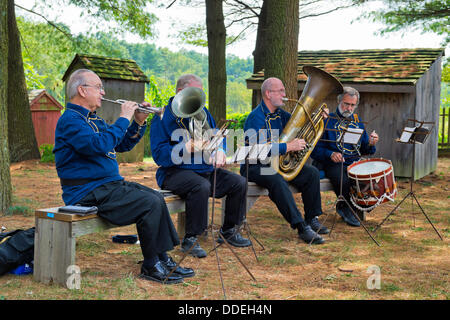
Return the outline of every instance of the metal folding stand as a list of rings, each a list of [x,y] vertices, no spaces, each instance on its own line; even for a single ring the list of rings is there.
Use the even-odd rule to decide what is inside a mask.
[[[401,138],[396,140],[396,142],[412,145],[413,150],[413,154],[411,160],[411,167],[410,188],[409,192],[405,196],[389,214],[383,219],[381,223],[376,226],[374,230],[376,232],[381,226],[400,206],[408,197],[411,197],[416,203],[427,220],[431,225],[441,240],[444,240],[440,234],[423,209],[418,200],[413,189],[414,182],[415,162],[415,149],[417,144],[422,144],[426,141],[434,126],[434,122],[429,122],[419,121],[412,119],[408,119],[407,122],[412,122],[415,124],[419,124],[418,126],[410,127],[405,126],[402,134]],[[429,128],[424,127],[424,125],[429,125]],[[412,205],[414,204],[412,201]]]
[[[240,225],[236,228],[235,232],[239,232],[244,229],[248,237],[251,242],[251,248],[254,254],[256,260],[259,261],[256,251],[251,240],[252,237],[260,246],[262,250],[265,250],[263,244],[255,237],[251,231],[250,226],[247,220],[247,207],[248,205],[246,200],[244,206],[244,216]],[[250,148],[245,149],[239,148],[236,152],[232,159],[230,163],[240,163],[244,161],[246,168],[246,191],[245,198],[247,200],[248,190],[248,170],[250,153]],[[211,251],[222,245],[220,243],[215,247]],[[242,151],[246,155],[242,159]],[[258,145],[254,147],[257,148],[263,145]]]
[[[212,198],[211,221],[210,227],[211,229],[211,235],[213,246],[214,248],[210,251],[215,251],[218,269],[223,292],[225,300],[227,299],[223,280],[222,273],[220,266],[220,262],[217,249],[220,246],[216,246],[216,240],[214,236],[214,226],[215,204],[216,189],[217,169],[216,165],[217,159],[217,152],[220,145],[219,140],[220,136],[225,137],[227,133],[226,128],[228,124],[227,123],[232,121],[227,121],[220,129],[218,133],[212,138],[211,142],[207,148],[215,157],[213,168],[213,187]],[[219,231],[219,236],[227,247],[233,254],[239,262],[249,274],[254,281],[256,281],[256,279],[250,271],[220,232]],[[194,247],[198,240],[197,238],[194,243],[184,254],[180,260],[176,265],[169,273],[166,278],[167,279],[176,269],[186,257]]]
[[[216,188],[216,182],[217,168],[215,164],[217,160],[217,152],[218,148],[216,148],[215,153],[216,161],[214,162],[213,181],[212,207],[211,214],[211,234],[213,249],[215,253],[218,266],[224,297],[226,300],[226,294],[222,274],[220,267],[220,262],[217,249],[221,246],[216,244],[216,240],[214,236],[214,229],[213,231],[214,223],[215,204]],[[239,257],[232,247],[225,238],[219,231],[218,233],[223,242],[226,246],[233,254],[239,262],[244,268],[254,281],[256,281],[256,279],[245,264]],[[235,232],[238,232],[239,228],[235,228]]]

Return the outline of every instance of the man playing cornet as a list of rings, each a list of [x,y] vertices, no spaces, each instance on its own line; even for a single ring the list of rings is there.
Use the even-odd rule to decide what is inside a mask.
[[[66,205],[97,206],[98,215],[113,224],[122,226],[135,223],[144,259],[140,276],[145,279],[167,284],[183,282],[183,278],[195,275],[192,269],[179,267],[166,253],[180,243],[163,197],[159,192],[136,183],[125,181],[119,173],[119,168],[116,158],[116,152],[130,151],[140,140],[145,131],[147,114],[135,111],[139,107],[135,102],[127,101],[122,104],[120,116],[113,125],[109,125],[95,113],[101,106],[101,100],[105,92],[100,78],[92,70],[80,69],[72,73],[67,83],[67,93],[69,100],[64,113],[59,119],[56,127],[54,152],[57,172],[61,182],[63,192],[62,196]],[[170,271],[175,267],[174,272],[169,276]]]

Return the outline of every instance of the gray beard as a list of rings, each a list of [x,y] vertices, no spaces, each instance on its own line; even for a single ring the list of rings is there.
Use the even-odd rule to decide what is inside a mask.
[[[353,112],[347,111],[342,111],[341,106],[340,104],[339,107],[338,105],[339,111],[344,118],[348,118],[352,115],[354,111]]]

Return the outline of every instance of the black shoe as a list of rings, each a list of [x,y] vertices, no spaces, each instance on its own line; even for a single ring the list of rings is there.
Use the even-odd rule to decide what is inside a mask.
[[[151,269],[147,269],[143,264],[141,267],[141,272],[140,277],[144,279],[154,281],[160,283],[167,284],[171,284],[180,283],[184,281],[182,276],[177,274],[173,273],[165,280],[170,271],[167,269],[161,261],[158,261]]]
[[[307,223],[311,228],[314,231],[320,234],[328,234],[330,231],[324,225],[320,224],[320,223],[317,217],[315,217],[309,221],[307,221]]]
[[[170,272],[173,268],[177,267],[176,268],[172,274],[175,274],[180,276],[184,278],[191,277],[193,277],[195,274],[194,270],[191,268],[186,268],[179,266],[178,267],[176,263],[170,256],[169,259],[166,261],[161,261],[161,262],[169,271]]]
[[[181,250],[182,252],[186,252],[192,247],[193,247],[189,252],[189,254],[195,257],[199,258],[203,258],[207,256],[207,254],[205,250],[201,248],[196,237],[195,236],[187,238],[184,238],[181,245]]]
[[[298,231],[299,238],[306,242],[307,243],[318,244],[322,244],[325,242],[321,236],[312,230],[312,228],[308,225],[306,225],[302,227]]]
[[[336,208],[337,213],[341,216],[346,223],[351,226],[358,227],[360,226],[360,222],[358,220],[354,215],[349,207],[346,206],[341,208]]]
[[[242,236],[239,231],[235,228],[228,229],[224,233],[221,227],[220,231],[220,234],[224,237],[229,244],[236,247],[247,247],[251,245],[252,244],[250,240],[242,237]],[[217,242],[221,244],[222,243],[224,242],[221,236],[217,240]]]

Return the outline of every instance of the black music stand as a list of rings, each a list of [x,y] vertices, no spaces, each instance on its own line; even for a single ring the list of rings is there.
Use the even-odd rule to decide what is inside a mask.
[[[250,226],[247,220],[247,210],[248,202],[247,204],[248,186],[248,177],[249,161],[266,160],[270,148],[268,148],[269,144],[256,144],[252,146],[245,146],[238,148],[235,154],[231,160],[231,163],[244,163],[246,167],[246,189],[244,215],[242,222],[237,230],[241,229],[245,230],[249,239],[252,238],[260,245],[262,250],[265,250],[263,244],[255,237],[251,231]],[[251,247],[254,254],[256,260],[259,261],[259,260],[253,245],[252,241]]]
[[[216,245],[216,240],[214,236],[214,220],[215,206],[216,184],[216,180],[217,168],[214,163],[213,178],[213,190],[212,199],[211,222],[211,236],[212,240],[213,248],[210,252],[213,250],[215,251],[216,259],[218,264],[218,268],[220,277],[225,300],[226,298],[226,294],[221,271],[220,266],[220,262],[217,249],[222,245]],[[257,280],[253,275],[248,268],[239,257],[232,247],[219,231],[218,233],[220,238],[222,239],[222,243],[229,249],[251,277],[255,281]],[[209,151],[214,150],[210,153],[212,154],[215,152],[216,161],[217,159],[217,152],[220,146],[221,139],[217,139],[217,134],[215,140],[213,136],[212,141],[216,141],[208,147]],[[225,130],[227,124],[224,124],[221,129],[222,130],[218,133],[224,138],[228,132]],[[241,228],[236,228],[236,233]],[[254,252],[253,246],[251,244],[253,250]]]
[[[411,163],[410,191],[405,196],[397,205],[383,220],[380,224],[375,227],[374,232],[376,232],[387,219],[391,215],[396,211],[399,207],[408,197],[412,197],[412,200],[415,200],[421,211],[433,228],[441,240],[444,240],[429,218],[420,204],[417,198],[413,189],[414,180],[415,164],[415,150],[417,144],[424,144],[434,127],[434,122],[428,122],[420,121],[412,119],[408,119],[404,128],[403,129],[401,137],[394,141],[404,144],[408,144],[412,145],[413,150],[413,154]],[[406,126],[412,122],[414,126]]]
[[[220,246],[215,246],[216,240],[214,236],[214,220],[215,204],[216,186],[216,182],[217,168],[215,164],[213,166],[213,190],[212,199],[211,222],[210,226],[211,230],[211,235],[213,244],[213,248],[210,252],[213,250],[215,251],[219,274],[224,295],[224,298],[227,299],[221,270],[220,267],[220,262],[217,249]],[[227,127],[230,122],[233,122],[233,120],[226,120],[224,125],[220,129],[211,139],[207,145],[206,145],[204,150],[212,155],[213,153],[217,162],[217,152],[220,147],[222,139],[226,136],[228,132]],[[232,248],[225,238],[219,232],[219,236],[241,264],[255,282],[256,279],[247,267],[242,261],[237,254]],[[191,247],[184,254],[180,260],[172,270],[170,271],[165,280],[171,275],[182,262],[194,247],[198,239],[197,239]]]
[[[362,129],[358,130],[348,127],[349,123],[348,121],[345,121],[343,133],[338,140],[334,140],[320,139],[320,141],[333,142],[338,144],[341,146],[342,154],[345,155],[344,143],[347,144],[351,144],[357,146],[361,138],[363,133]],[[381,246],[374,238],[360,218],[357,213],[355,213],[352,207],[342,194],[343,176],[343,168],[344,162],[341,162],[340,188],[340,192],[336,200],[333,205],[335,213],[334,218],[333,224],[330,230],[329,235],[330,236],[337,220],[337,216],[336,207],[339,202],[343,202],[347,205],[354,216],[359,222],[369,236],[374,242],[377,246]],[[341,131],[334,129],[326,129],[324,130],[337,131]],[[359,157],[361,156],[358,147],[357,149]],[[328,117],[327,122],[328,122],[330,117]],[[325,219],[326,222],[328,214]]]

